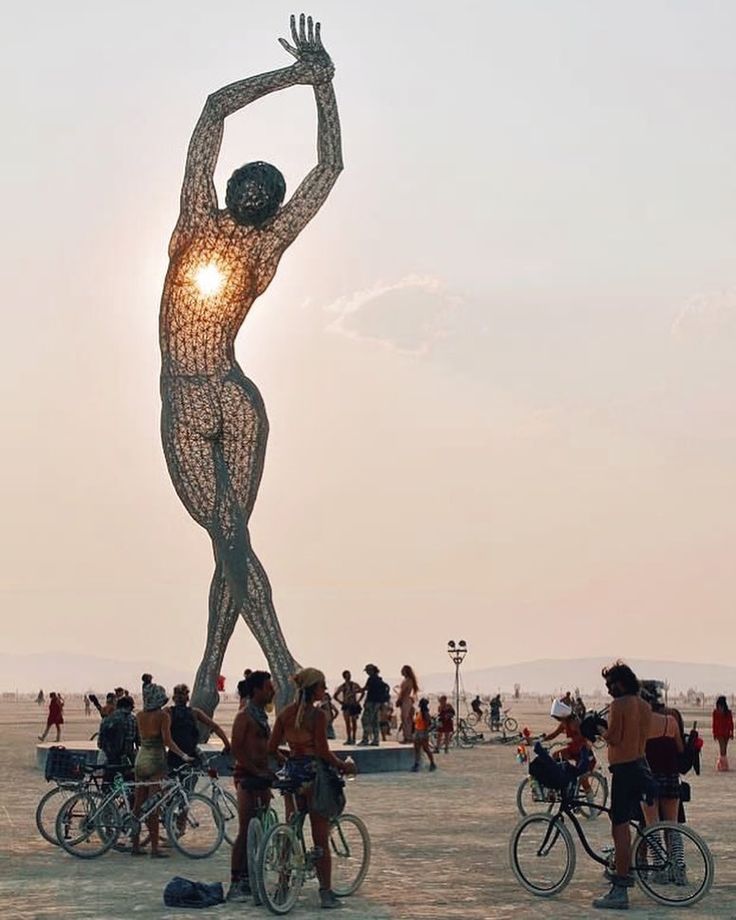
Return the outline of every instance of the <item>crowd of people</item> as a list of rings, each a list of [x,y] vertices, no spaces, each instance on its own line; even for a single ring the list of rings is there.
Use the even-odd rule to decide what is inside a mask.
[[[329,747],[339,709],[343,715],[347,745],[379,746],[396,726],[401,742],[414,747],[413,773],[418,771],[425,755],[431,772],[437,769],[435,753],[449,750],[455,728],[456,711],[445,695],[438,697],[436,713],[432,714],[428,697],[421,696],[415,671],[407,664],[401,670],[401,683],[392,691],[375,664],[367,664],[364,684],[357,683],[347,669],[331,698],[323,672],[309,667],[295,674],[296,700],[278,713],[272,729],[267,712],[274,698],[274,687],[268,672],[247,670],[238,685],[239,704],[230,735],[206,713],[190,704],[190,690],[184,683],[174,687],[171,695],[148,674],[141,675],[141,709],[136,714],[133,696],[121,686],[107,694],[103,703],[92,693],[84,694],[85,711],[94,705],[101,719],[96,742],[108,761],[108,778],[121,768],[135,783],[134,814],[140,814],[148,797],[155,794],[169,772],[197,758],[200,739],[214,733],[222,741],[224,753],[232,753],[238,805],[239,831],[232,851],[229,901],[250,899],[246,843],[248,827],[253,816],[270,802],[275,771],[280,768],[295,790],[294,799],[287,799],[287,812],[297,806],[309,814],[314,842],[320,854],[316,864],[322,906],[329,909],[340,904],[332,891],[328,817],[323,803],[315,804],[313,793],[316,774],[327,767],[342,775],[354,770],[353,762],[336,757]],[[611,775],[611,818],[616,868],[608,873],[610,892],[592,902],[595,908],[625,909],[628,905],[627,889],[633,883],[630,870],[631,846],[629,821],[642,811],[644,822],[685,821],[683,785],[680,778],[687,736],[680,712],[664,703],[659,681],[639,681],[630,667],[619,661],[601,672],[611,699],[605,722],[587,715],[579,692],[554,699],[550,715],[558,723],[542,740],[565,736],[565,746],[554,755],[560,760],[578,764],[586,751],[586,770],[594,768],[593,741],[599,734],[605,739]],[[734,734],[734,720],[725,695],[716,699],[711,729],[719,750],[716,770],[728,770],[727,747]],[[158,815],[154,812],[148,819],[148,851],[136,835],[132,841],[131,855],[160,859],[168,856],[160,840]],[[43,741],[53,726],[60,741],[64,704],[60,692],[49,693],[47,725],[39,739]],[[500,717],[501,702],[499,694],[491,700],[491,709]],[[430,728],[436,729],[437,747],[430,743]],[[470,706],[475,711],[481,700],[477,696]],[[362,738],[357,740],[359,718]]]

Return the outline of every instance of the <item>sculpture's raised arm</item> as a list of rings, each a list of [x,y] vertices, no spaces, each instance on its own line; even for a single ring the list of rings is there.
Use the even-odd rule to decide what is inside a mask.
[[[208,97],[189,144],[184,179],[181,194],[179,222],[176,229],[193,228],[213,217],[219,207],[214,182],[214,174],[222,141],[225,118],[267,94],[303,82],[304,70],[298,63],[292,66],[242,80],[225,86]]]
[[[305,64],[310,75],[309,82],[313,85],[318,115],[318,163],[305,178],[289,201],[276,216],[271,227],[283,246],[288,246],[317,212],[326,199],[343,167],[339,118],[333,86],[334,67],[321,42],[320,24],[316,23],[313,28],[311,17],[307,19],[306,25],[302,14],[297,34],[295,19],[291,18],[291,29],[295,47],[291,47],[282,38],[281,43],[297,60],[297,66]]]
[[[189,144],[181,195],[179,219],[172,243],[173,247],[179,232],[196,228],[213,217],[218,207],[214,176],[223,136],[225,118],[267,94],[299,84],[313,85],[317,99],[320,143],[319,165],[306,179],[287,207],[289,211],[297,211],[291,204],[299,205],[303,198],[314,199],[316,195],[309,192],[308,184],[321,188],[324,184],[324,170],[340,162],[339,125],[334,95],[329,84],[334,74],[334,67],[321,42],[319,23],[313,24],[311,17],[307,19],[302,15],[297,29],[295,17],[291,16],[291,30],[294,46],[279,38],[284,48],[297,59],[291,66],[232,83],[213,93],[208,97]],[[315,213],[334,181],[336,174],[298,229]]]

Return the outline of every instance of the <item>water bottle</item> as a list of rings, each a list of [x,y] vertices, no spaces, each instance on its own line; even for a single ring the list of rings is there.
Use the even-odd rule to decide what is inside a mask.
[[[353,772],[349,773],[345,773],[344,776],[346,782],[353,782],[356,778],[356,774]],[[344,763],[348,766],[355,768],[355,763],[352,757],[348,755],[348,757],[344,759]]]

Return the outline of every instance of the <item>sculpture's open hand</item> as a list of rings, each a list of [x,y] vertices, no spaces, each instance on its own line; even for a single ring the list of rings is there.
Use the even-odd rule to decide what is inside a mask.
[[[319,22],[314,23],[312,17],[301,14],[299,18],[299,27],[297,31],[296,17],[292,15],[290,19],[291,36],[294,43],[293,47],[283,38],[278,39],[280,43],[297,61],[296,67],[300,74],[298,82],[308,84],[329,83],[334,75],[334,66],[329,56],[322,45]]]

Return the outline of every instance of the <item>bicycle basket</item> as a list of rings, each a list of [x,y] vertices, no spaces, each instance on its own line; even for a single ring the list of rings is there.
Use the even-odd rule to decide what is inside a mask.
[[[536,757],[529,763],[529,773],[540,785],[549,789],[564,790],[574,778],[570,771],[547,755],[543,754]]]
[[[48,750],[45,766],[45,777],[47,781],[54,780],[73,780],[81,778],[86,760],[85,755],[74,753],[61,746],[55,746]]]

